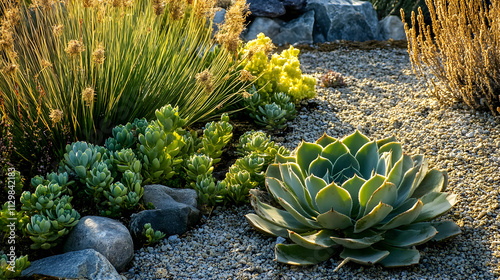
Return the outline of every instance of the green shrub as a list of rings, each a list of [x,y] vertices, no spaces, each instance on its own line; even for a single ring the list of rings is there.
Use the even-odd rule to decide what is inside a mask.
[[[438,241],[459,234],[460,228],[451,221],[428,222],[432,219],[447,212],[456,202],[456,195],[445,193],[447,182],[446,173],[433,169],[428,170],[427,160],[421,155],[410,156],[403,154],[401,145],[393,137],[376,141],[372,141],[357,131],[341,140],[325,135],[314,143],[302,142],[297,148],[293,156],[283,157],[278,156],[275,163],[270,165],[266,172],[266,186],[268,190],[284,210],[278,209],[260,201],[254,192],[251,201],[257,214],[247,214],[246,219],[258,230],[274,236],[289,238],[294,244],[277,244],[275,250],[276,260],[283,263],[298,265],[314,264],[328,259],[339,249],[343,249],[339,256],[345,260],[336,269],[350,261],[366,265],[378,263],[386,267],[396,267],[417,264],[421,256],[415,246],[431,240]]]
[[[21,4],[18,21],[6,18],[2,22],[2,36],[13,40],[2,40],[0,82],[0,90],[4,105],[2,110],[13,129],[14,141],[19,153],[29,161],[38,162],[31,140],[35,139],[43,145],[52,141],[57,153],[62,151],[67,142],[83,139],[98,144],[103,144],[105,137],[109,136],[115,125],[143,117],[152,118],[155,110],[169,103],[179,105],[179,113],[189,124],[210,118],[216,110],[236,101],[240,96],[234,92],[236,82],[228,85],[226,75],[238,77],[239,73],[229,71],[234,57],[224,49],[212,55],[208,55],[215,42],[212,37],[212,25],[206,23],[212,20],[212,7],[195,2],[195,7],[188,3],[182,19],[163,12],[166,6],[151,7],[151,2],[146,0],[125,1],[116,7],[108,1],[68,1],[63,4],[50,5],[50,1],[40,1],[32,8]],[[207,79],[202,84],[195,73],[208,73]],[[120,138],[127,146],[129,138]],[[33,136],[37,129],[44,132]],[[6,8],[7,3],[2,2],[1,7]],[[111,150],[120,148],[110,146]]]

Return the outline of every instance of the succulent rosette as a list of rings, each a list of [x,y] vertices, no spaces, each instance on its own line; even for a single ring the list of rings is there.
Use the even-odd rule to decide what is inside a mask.
[[[341,140],[336,139],[325,134],[314,143],[302,142],[291,156],[277,155],[274,163],[269,166],[266,172],[266,187],[282,209],[263,203],[258,197],[256,191],[252,191],[251,203],[256,213],[247,214],[246,218],[253,227],[267,234],[288,238],[294,244],[277,244],[275,248],[276,261],[288,264],[301,265],[315,264],[328,259],[339,251],[343,261],[337,269],[349,261],[367,265],[378,263],[385,267],[396,267],[417,264],[420,258],[419,251],[414,247],[429,241],[438,241],[460,234],[460,229],[453,221],[429,221],[448,211],[456,202],[456,195],[444,192],[448,182],[446,173],[435,169],[429,169],[426,159],[421,155],[410,156],[403,153],[401,144],[393,137],[374,141],[357,131]]]

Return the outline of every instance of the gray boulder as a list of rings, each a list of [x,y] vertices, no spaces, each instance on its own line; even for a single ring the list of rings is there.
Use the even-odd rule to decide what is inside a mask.
[[[115,267],[117,271],[122,271],[128,263],[132,260],[134,251],[134,246],[132,238],[128,230],[124,225],[117,221],[109,218],[96,216],[84,216],[69,235],[64,245],[64,252],[77,251],[87,249],[94,249],[108,259],[111,264]]]
[[[380,36],[382,40],[386,40],[390,39],[397,40],[406,40],[406,34],[404,28],[404,24],[400,18],[396,16],[392,15],[386,17],[379,22],[380,30]]]
[[[145,185],[143,197],[145,204],[152,203],[156,209],[152,210],[145,210],[132,215],[129,227],[134,237],[138,237],[142,232],[143,228],[146,223],[150,223],[152,228],[163,232],[168,236],[183,233],[198,223],[200,216],[200,211],[196,208],[197,204],[197,198],[196,191],[191,189],[175,189],[160,185]]]
[[[315,10],[310,10],[298,18],[291,21],[283,25],[280,30],[280,33],[275,36],[272,40],[274,44],[282,45],[287,43],[294,44],[312,44],[313,42],[314,11]]]
[[[85,249],[85,250],[69,252],[64,254],[56,255],[31,262],[31,266],[26,269],[22,272],[22,276],[30,276],[36,274],[47,276],[59,277],[64,279],[68,279],[111,280],[122,280],[122,278],[107,258],[98,252],[92,249]]]
[[[371,3],[367,1],[347,0],[309,0],[305,9],[306,11],[315,10],[314,36],[315,42],[319,42],[341,40],[360,41],[375,40],[379,39],[379,31],[377,15]]]
[[[285,8],[282,2],[275,0],[247,0],[247,4],[249,4],[249,8],[252,15],[258,17],[278,17],[285,14],[286,12]]]
[[[280,20],[262,17],[258,17],[248,26],[248,30],[244,37],[245,40],[248,41],[256,39],[258,34],[262,32],[267,36],[272,39],[274,39],[276,35],[280,32],[281,27],[280,23],[282,22]]]
[[[213,33],[217,32],[219,28],[219,24],[220,26],[224,21],[226,13],[226,10],[224,9],[219,9],[215,14],[213,20]]]

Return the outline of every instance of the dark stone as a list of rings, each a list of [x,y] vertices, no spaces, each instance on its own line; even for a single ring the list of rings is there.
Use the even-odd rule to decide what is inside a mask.
[[[286,11],[283,3],[277,0],[248,0],[246,4],[249,4],[249,8],[252,16],[259,17],[278,17],[284,15]]]
[[[117,271],[122,271],[128,263],[132,260],[134,251],[134,246],[132,238],[129,231],[124,225],[117,221],[109,218],[96,216],[85,216],[80,221],[73,229],[69,235],[64,245],[64,252],[78,251],[85,249],[94,249],[108,259],[111,264],[115,267]]]
[[[274,19],[262,17],[258,17],[248,26],[248,30],[244,37],[245,40],[248,41],[255,39],[259,33],[264,33],[268,38],[274,39],[276,35],[280,32],[281,27],[280,23],[281,21],[277,19]]]
[[[200,216],[200,211],[196,208],[197,202],[197,198],[196,191],[189,189],[175,189],[160,185],[146,185],[144,189],[143,199],[145,204],[152,203],[156,209],[152,210],[145,210],[132,215],[129,227],[134,237],[139,237],[146,223],[150,223],[152,228],[163,232],[168,236],[178,234],[182,234],[198,223]]]
[[[31,266],[26,269],[22,272],[22,276],[42,275],[46,276],[59,277],[63,279],[67,279],[112,280],[122,280],[122,278],[110,262],[100,253],[92,249],[83,250],[70,252],[41,259],[31,262]]]
[[[309,0],[305,9],[306,11],[315,10],[314,38],[318,41],[321,37],[318,33],[323,35],[324,40],[328,41],[343,40],[356,41],[379,40],[379,31],[377,15],[371,3],[367,1],[347,0]]]
[[[314,11],[315,10],[310,10],[304,14],[300,17],[289,22],[284,24],[283,25],[280,30],[280,33],[273,38],[272,39],[275,44],[282,45],[287,43],[294,44],[312,44],[313,42]]]
[[[293,10],[298,11],[303,9],[306,7],[307,1],[305,0],[283,0],[282,3],[286,10]]]

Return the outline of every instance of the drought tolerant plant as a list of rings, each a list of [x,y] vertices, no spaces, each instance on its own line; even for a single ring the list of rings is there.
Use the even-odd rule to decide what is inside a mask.
[[[2,254],[0,258],[0,279],[8,279],[20,277],[23,270],[30,266],[30,262],[28,260],[28,256],[12,257],[5,255],[7,254]]]
[[[143,232],[142,232],[144,239],[145,237],[144,245],[148,246],[151,245],[155,244],[161,241],[165,236],[165,234],[164,233],[160,231],[156,231],[152,228],[150,223],[146,223],[144,226]]]
[[[257,80],[253,82],[257,89],[267,95],[266,98],[274,93],[282,92],[287,94],[295,102],[308,98],[315,97],[315,91],[316,79],[309,75],[303,75],[300,69],[300,64],[298,57],[300,50],[296,49],[292,46],[288,49],[281,52],[281,54],[273,54],[270,60],[268,56],[274,47],[270,38],[266,37],[263,33],[260,33],[257,38],[246,43],[240,52],[245,61],[243,62],[245,65],[244,69],[250,72],[252,76],[257,77]]]
[[[324,87],[333,87],[333,88],[346,86],[343,75],[337,72],[330,70],[322,76],[321,81],[321,85]]]
[[[276,145],[265,132],[259,131],[252,131],[245,132],[240,138],[237,147],[237,154],[244,156],[255,154],[264,159],[265,161],[265,165],[263,169],[266,169],[269,164],[274,161],[277,154],[284,156],[288,156],[291,152],[283,146]]]
[[[294,119],[296,115],[295,104],[290,101],[290,97],[284,93],[275,93],[271,95],[271,98],[266,98],[267,95],[259,92],[254,89],[244,96],[243,102],[247,107],[249,114],[255,121],[259,125],[264,126],[269,129],[284,129],[287,125],[287,121]]]
[[[38,185],[34,193],[27,191],[23,192],[20,199],[22,205],[21,209],[25,211],[24,214],[31,218],[27,225],[26,232],[34,243],[29,246],[33,249],[48,249],[53,247],[61,242],[61,237],[67,235],[72,228],[78,223],[80,216],[70,203],[73,198],[67,195],[62,195],[62,187],[55,183],[45,181],[45,184]]]
[[[247,221],[258,230],[271,235],[289,238],[293,244],[277,244],[275,248],[276,260],[283,263],[298,265],[314,264],[328,259],[339,249],[343,249],[339,256],[344,260],[336,269],[350,261],[366,265],[378,263],[386,267],[406,266],[418,263],[420,255],[415,246],[432,240],[437,241],[459,234],[460,228],[451,221],[429,221],[449,210],[456,202],[456,195],[445,193],[447,182],[447,173],[428,168],[426,159],[421,155],[410,156],[403,154],[401,144],[393,137],[373,142],[358,131],[340,140],[324,135],[314,143],[302,142],[291,156],[276,156],[276,162],[270,165],[266,172],[266,187],[283,209],[279,209],[262,202],[252,190],[251,202],[257,214],[246,214]]]
[[[222,149],[228,144],[232,137],[232,131],[233,127],[229,122],[229,118],[227,114],[223,114],[220,121],[207,123],[203,132],[202,144],[201,153],[202,153],[208,156],[212,159],[213,164],[217,164],[220,160],[220,157],[222,153]]]
[[[432,27],[425,25],[423,18],[423,14],[420,9],[417,16],[412,12],[411,29],[405,22],[405,28],[408,41],[408,49],[413,69],[417,76],[422,77],[432,89],[432,93],[441,103],[449,104],[455,101],[461,101],[473,108],[487,108],[495,114],[500,114],[500,71],[500,35],[500,23],[497,18],[500,13],[500,3],[496,1],[484,1],[480,0],[464,1],[455,0],[447,1],[440,0],[434,1],[426,1],[432,20]]]
[[[239,97],[234,87],[237,82],[228,85],[226,76],[239,77],[239,71],[229,71],[234,56],[224,49],[214,54],[211,50],[216,43],[212,36],[212,20],[214,12],[214,1],[153,1],[138,0],[134,1],[66,1],[62,4],[51,1],[37,1],[31,8],[22,4],[14,17],[5,16],[1,26],[0,96],[3,100],[2,112],[12,126],[12,131],[18,151],[27,161],[36,161],[30,146],[21,144],[36,138],[24,136],[35,128],[44,132],[38,134],[43,144],[53,138],[55,149],[63,151],[65,144],[81,138],[100,145],[110,133],[113,126],[142,117],[151,118],[155,110],[168,103],[179,106],[179,113],[189,124],[209,118],[217,110],[236,102]],[[204,73],[202,82],[195,73]],[[6,2],[2,1],[3,8],[8,9]],[[127,143],[130,138],[119,138]]]

